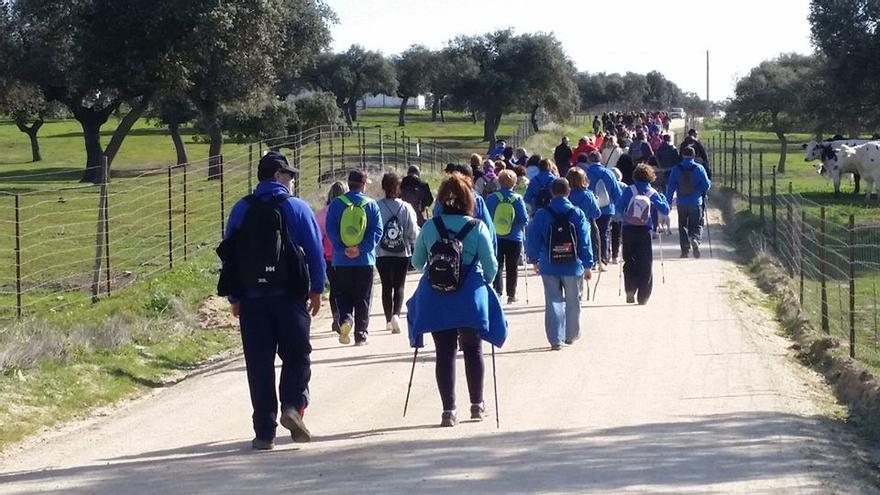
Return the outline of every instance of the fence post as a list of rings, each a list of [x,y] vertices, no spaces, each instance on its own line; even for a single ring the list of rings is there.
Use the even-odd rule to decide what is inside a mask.
[[[826,227],[826,210],[823,205],[820,209],[820,272],[821,328],[826,334],[830,334],[829,319],[829,313],[827,295],[827,250]]]
[[[224,238],[225,230],[225,179],[223,155],[219,155],[220,171],[220,191],[219,195],[220,217],[220,239]]]
[[[15,255],[16,277],[16,319],[22,319],[22,287],[21,264],[21,227],[20,204],[20,195],[15,193],[14,200],[15,234]]]
[[[253,190],[252,176],[253,174],[253,143],[249,144],[248,159],[248,190],[249,192]]]
[[[790,234],[789,242],[794,242],[795,237],[795,233],[793,219],[793,210],[792,203],[793,191],[793,187],[792,182],[788,182],[788,197],[786,203],[786,225],[789,230]],[[791,266],[790,275],[794,276],[795,267]]]
[[[419,168],[421,169],[423,165],[422,147],[422,143],[421,138],[417,138],[417,152]]]
[[[188,258],[188,185],[188,164],[183,164],[183,254],[185,262]]]
[[[294,163],[296,171],[293,194],[298,197],[301,197],[301,187],[303,171],[302,170],[302,131],[300,131],[294,139]]]
[[[435,139],[432,140],[431,157],[431,161],[432,165],[431,167],[433,171],[437,171],[436,150],[437,144]]]
[[[384,171],[385,167],[384,144],[382,129],[381,126],[378,130],[379,145],[380,165],[382,170]]]
[[[727,133],[726,130],[723,134],[722,153],[722,179],[721,181],[722,185],[725,184],[727,173]]]
[[[771,195],[771,215],[773,228],[772,233],[772,244],[775,250],[778,252],[777,237],[778,226],[777,217],[777,172],[774,166],[772,170]]]
[[[745,149],[742,135],[740,135],[739,158],[739,164],[738,168],[739,172],[739,190],[741,195],[744,188],[744,169],[743,171]]]
[[[336,131],[331,127],[329,134],[329,153],[330,165],[331,171],[330,169],[331,176],[335,177],[335,160],[334,139],[334,135]]]
[[[765,221],[765,212],[764,189],[763,162],[763,152],[759,152],[759,185],[760,207],[759,211],[760,213],[760,218],[762,233],[764,233]]]
[[[806,212],[801,209],[801,216],[799,228],[799,234],[798,238],[799,242],[798,249],[798,260],[799,282],[799,300],[801,307],[804,304],[805,282],[804,266],[803,251],[805,231],[806,217]]]
[[[728,188],[729,187],[733,188],[736,174],[737,156],[737,132],[734,128],[732,136],[731,161],[730,164],[730,173],[727,179]]]
[[[342,169],[345,170],[346,168],[345,142],[346,135],[349,131],[347,127],[341,131],[341,141],[340,145],[341,147],[340,152]]]
[[[848,234],[849,248],[849,299],[850,349],[850,357],[855,359],[855,348],[856,344],[855,329],[855,254],[854,215],[849,215],[849,230]]]
[[[317,182],[320,186],[322,178],[322,132],[319,127],[317,139],[318,157],[318,167]]]
[[[103,164],[105,181],[104,216],[104,234],[105,256],[105,288],[107,296],[111,294],[111,256],[110,233],[110,221],[109,198],[110,164],[106,154],[103,158]]]
[[[361,169],[367,169],[366,156],[366,135],[365,128],[359,127],[360,136],[361,142]]]
[[[407,138],[404,131],[402,129],[401,134],[401,144],[403,151],[404,157],[404,161],[403,168],[408,170],[409,164],[409,151],[408,147]]]
[[[748,169],[748,199],[749,213],[752,213],[753,209],[753,198],[752,177],[753,153],[752,146],[751,142],[749,146]]]
[[[169,269],[173,268],[173,238],[172,201],[172,168],[170,165],[167,170],[167,209],[168,231],[168,257]]]
[[[98,296],[100,285],[100,281],[102,266],[104,245],[106,238],[105,228],[106,228],[105,216],[106,212],[107,188],[107,168],[105,164],[104,168],[102,182],[100,188],[100,193],[98,209],[98,218],[96,226],[96,243],[95,258],[91,291],[91,300],[93,304],[98,303]]]

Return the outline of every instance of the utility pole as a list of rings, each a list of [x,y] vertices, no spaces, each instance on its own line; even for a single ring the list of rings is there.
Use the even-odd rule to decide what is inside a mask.
[[[709,77],[710,71],[710,60],[709,49],[706,52],[706,101],[710,103],[710,75]]]

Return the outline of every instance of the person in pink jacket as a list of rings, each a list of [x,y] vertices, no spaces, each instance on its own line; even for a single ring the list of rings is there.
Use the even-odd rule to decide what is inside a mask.
[[[338,197],[348,192],[348,188],[345,183],[338,181],[331,185],[325,205],[316,215],[316,219],[320,228],[326,264],[326,273],[330,288],[328,298],[332,316],[332,330],[339,334],[338,308],[335,297],[335,287],[339,287],[336,281],[336,271],[332,264],[332,245],[327,235],[326,226],[326,222],[328,209],[331,202]]]

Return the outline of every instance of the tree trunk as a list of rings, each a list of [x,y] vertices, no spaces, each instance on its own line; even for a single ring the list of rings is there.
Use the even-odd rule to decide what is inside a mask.
[[[353,123],[351,117],[349,113],[349,108],[347,103],[344,98],[337,98],[337,104],[341,111],[345,119],[348,126],[351,127]]]
[[[16,119],[16,124],[19,130],[27,135],[30,141],[32,152],[32,162],[38,162],[42,160],[37,134],[43,123],[42,118],[38,118],[31,126],[27,126],[26,122],[23,120]]]
[[[484,133],[483,140],[487,141],[491,144],[495,142],[497,138],[496,135],[498,124],[500,120],[500,114],[493,111],[487,111],[484,120]]]
[[[107,146],[105,153],[111,165],[122,144],[132,127],[140,118],[146,110],[149,105],[152,95],[148,94],[143,96],[136,100],[128,102],[131,109],[122,119],[111,137],[110,141]]]
[[[108,119],[110,112],[97,112],[86,110],[82,110],[75,113],[76,119],[80,122],[83,132],[87,158],[86,170],[80,182],[90,182],[96,184],[100,183],[104,180],[103,167],[103,162],[104,156],[100,133],[101,128]]]
[[[406,96],[402,97],[400,106],[399,111],[399,118],[398,127],[404,127],[405,125],[406,114],[407,104],[410,97]]]
[[[471,110],[471,115],[472,123],[475,124],[477,123],[477,114],[475,110]]]
[[[540,131],[537,119],[536,114],[539,108],[538,106],[534,106],[531,112],[530,117],[531,124],[534,132],[537,133]]]
[[[357,106],[357,99],[353,99],[349,101],[348,109],[350,117],[351,122],[357,122],[357,115],[358,111]]]
[[[787,153],[788,143],[787,139],[784,133],[776,131],[776,135],[779,140],[781,144],[780,155],[779,161],[777,167],[777,173],[785,173],[785,165],[786,157]]]
[[[223,142],[223,136],[221,127],[218,118],[214,115],[208,129],[210,138],[209,153],[208,180],[219,179],[222,172],[221,158]]]
[[[439,107],[440,117],[442,123],[446,123],[444,108],[442,105],[442,100],[438,103]]]
[[[433,96],[431,116],[431,120],[432,122],[436,122],[440,107],[440,99],[435,95]]]
[[[177,164],[179,165],[187,163],[188,159],[185,144],[180,133],[180,123],[175,123],[173,124],[169,124],[169,129],[175,148],[177,156]]]

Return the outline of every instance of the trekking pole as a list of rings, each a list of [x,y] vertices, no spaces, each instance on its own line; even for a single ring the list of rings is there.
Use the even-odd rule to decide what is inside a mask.
[[[622,263],[618,265],[619,267],[619,286],[618,297],[622,296],[623,278],[623,265]]]
[[[601,280],[602,274],[603,272],[600,270],[598,273],[597,279],[595,284],[591,301],[595,301],[598,290],[598,287]],[[589,285],[589,281],[587,281],[587,285]]]
[[[665,284],[666,280],[665,279],[665,272],[664,255],[663,234],[658,232],[658,236],[660,247],[661,269],[662,284]]]
[[[498,394],[497,381],[496,366],[495,351],[495,347],[496,346],[492,345],[492,357],[493,377],[494,393],[495,401],[496,429],[500,429],[500,420],[498,402]]]
[[[524,243],[521,252],[522,263],[524,270],[525,289],[526,299],[526,303],[529,304],[529,284],[528,282],[529,278],[529,274],[528,263],[526,257]]]
[[[411,389],[412,384],[414,375],[414,371],[419,348],[416,346],[414,353],[413,361],[412,366],[406,397],[403,414],[404,419],[406,416]],[[493,357],[494,360],[494,354]]]
[[[709,224],[707,208],[708,196],[704,194],[703,197],[703,203],[702,207],[703,211],[703,220],[706,230],[707,239],[709,246],[710,258],[714,258],[713,254],[711,238],[711,234]]]

